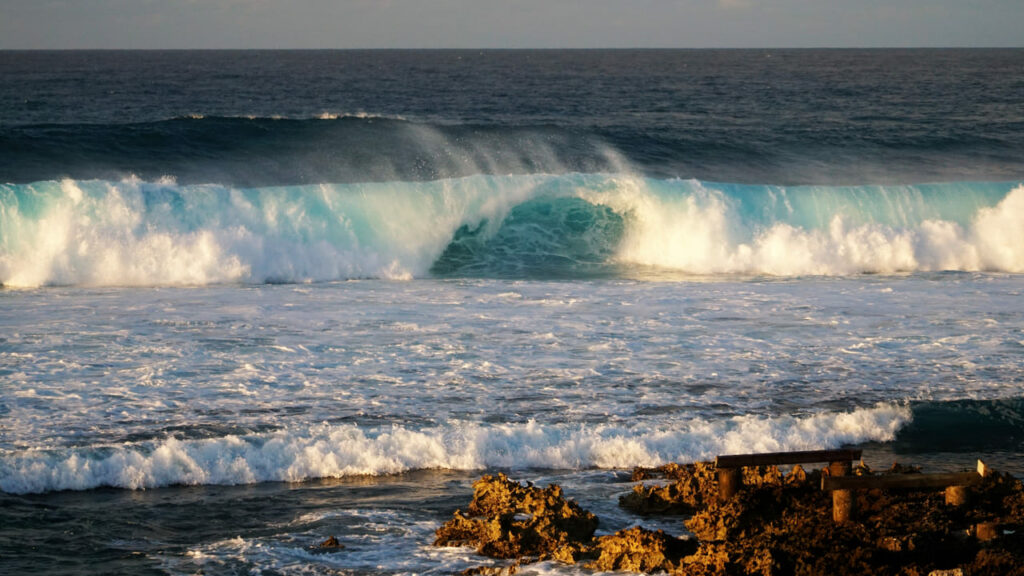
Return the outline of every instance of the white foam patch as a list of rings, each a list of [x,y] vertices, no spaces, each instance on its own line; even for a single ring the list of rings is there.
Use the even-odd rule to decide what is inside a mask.
[[[994,208],[984,208],[980,210],[971,227],[969,244],[976,247],[982,267],[990,269],[1024,273],[1024,184],[1016,188]]]
[[[0,277],[6,286],[31,287],[46,284],[71,285],[81,284],[100,285],[200,284],[236,281],[249,274],[249,268],[237,255],[226,252],[220,238],[211,230],[178,231],[156,227],[152,221],[146,221],[147,212],[139,181],[129,181],[119,184],[96,184],[104,189],[88,195],[77,181],[66,180],[59,183],[59,192],[48,190],[35,193],[39,202],[44,203],[47,196],[55,197],[39,218],[20,218],[15,206],[9,206],[0,216],[7,233],[0,255]]]
[[[40,182],[26,187],[0,186],[0,282],[9,287],[34,287],[44,285],[107,285],[132,286],[321,281],[357,278],[407,279],[425,275],[463,222],[500,222],[509,208],[529,197],[541,177],[494,179],[482,177],[422,183],[382,183],[272,188],[241,190],[212,185],[180,187],[168,177],[152,184],[131,178],[121,182],[85,181]]]
[[[395,114],[380,114],[361,111],[352,113],[338,113],[325,111],[315,117],[322,120],[334,120],[346,118],[363,119],[374,120],[372,119],[398,120],[404,121],[408,118]]]
[[[701,274],[759,274],[780,276],[837,275],[950,270],[1024,272],[1024,186],[1017,186],[994,207],[978,209],[967,226],[945,220],[929,219],[900,226],[868,222],[838,212],[830,217],[827,228],[804,228],[785,222],[745,223],[737,213],[738,206],[712,186],[692,181],[693,193],[668,198],[649,189],[645,180],[624,179],[616,189],[599,195],[599,201],[630,217],[630,225],[618,255],[620,261]]]
[[[846,413],[826,413],[802,417],[738,417],[721,421],[694,420],[654,430],[621,426],[542,425],[535,422],[504,425],[456,424],[416,431],[397,426],[371,432],[352,425],[322,425],[300,430],[281,430],[270,433],[197,440],[168,439],[160,442],[56,451],[32,450],[0,454],[0,489],[12,493],[35,493],[63,490],[83,490],[105,486],[140,489],[172,485],[239,484],[269,481],[301,481],[315,478],[391,474],[417,469],[439,469],[536,468],[553,469],[626,468],[640,465],[653,466],[672,461],[695,461],[726,453],[833,448],[852,443],[893,440],[896,431],[910,421],[911,413],[906,406],[882,405]]]

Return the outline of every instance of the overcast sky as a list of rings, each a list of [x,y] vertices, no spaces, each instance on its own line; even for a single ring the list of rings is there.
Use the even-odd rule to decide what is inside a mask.
[[[450,48],[701,47],[1024,46],[1024,0],[0,0],[0,49],[25,48]]]

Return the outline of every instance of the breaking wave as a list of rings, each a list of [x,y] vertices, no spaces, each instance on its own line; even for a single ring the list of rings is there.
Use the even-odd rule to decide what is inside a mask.
[[[952,183],[861,187],[747,185],[647,178],[628,174],[480,175],[430,181],[357,183],[251,188],[177,184],[171,177],[155,181],[70,180],[0,185],[0,282],[7,286],[82,285],[176,285],[327,281],[360,278],[406,279],[430,276],[537,277],[579,277],[670,272],[699,275],[726,274],[788,276],[947,271],[1024,272],[1024,185],[1013,183]]]
[[[238,484],[272,481],[300,481],[317,478],[389,474],[418,469],[478,470],[487,468],[548,469],[620,468],[713,458],[720,453],[831,448],[867,441],[890,441],[912,417],[907,406],[881,405],[845,413],[826,413],[802,417],[785,416],[773,417],[740,416],[720,421],[697,420],[659,427],[623,426],[544,425],[533,422],[502,425],[451,423],[443,427],[415,430],[397,426],[367,431],[352,425],[323,425],[255,434],[204,439],[166,439],[159,441],[63,450],[31,450],[0,454],[0,490],[11,493],[33,493],[113,487],[140,489],[173,485]]]

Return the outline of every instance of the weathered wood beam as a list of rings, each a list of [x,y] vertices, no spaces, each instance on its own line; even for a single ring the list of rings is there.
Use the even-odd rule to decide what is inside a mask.
[[[862,451],[853,449],[844,449],[840,450],[825,450],[767,453],[727,455],[721,455],[716,458],[716,468],[734,468],[748,466],[755,466],[778,465],[823,462],[853,461],[861,458]]]
[[[823,491],[861,489],[941,489],[951,486],[969,486],[978,482],[983,478],[976,472],[964,472],[962,473],[925,474],[889,474],[877,476],[849,476],[823,477],[821,485]]]

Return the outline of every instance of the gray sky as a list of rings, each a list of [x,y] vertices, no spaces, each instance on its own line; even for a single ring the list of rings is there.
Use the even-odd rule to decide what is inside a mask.
[[[0,49],[31,48],[442,48],[699,47],[1024,46],[1024,0],[473,0],[0,0]]]

